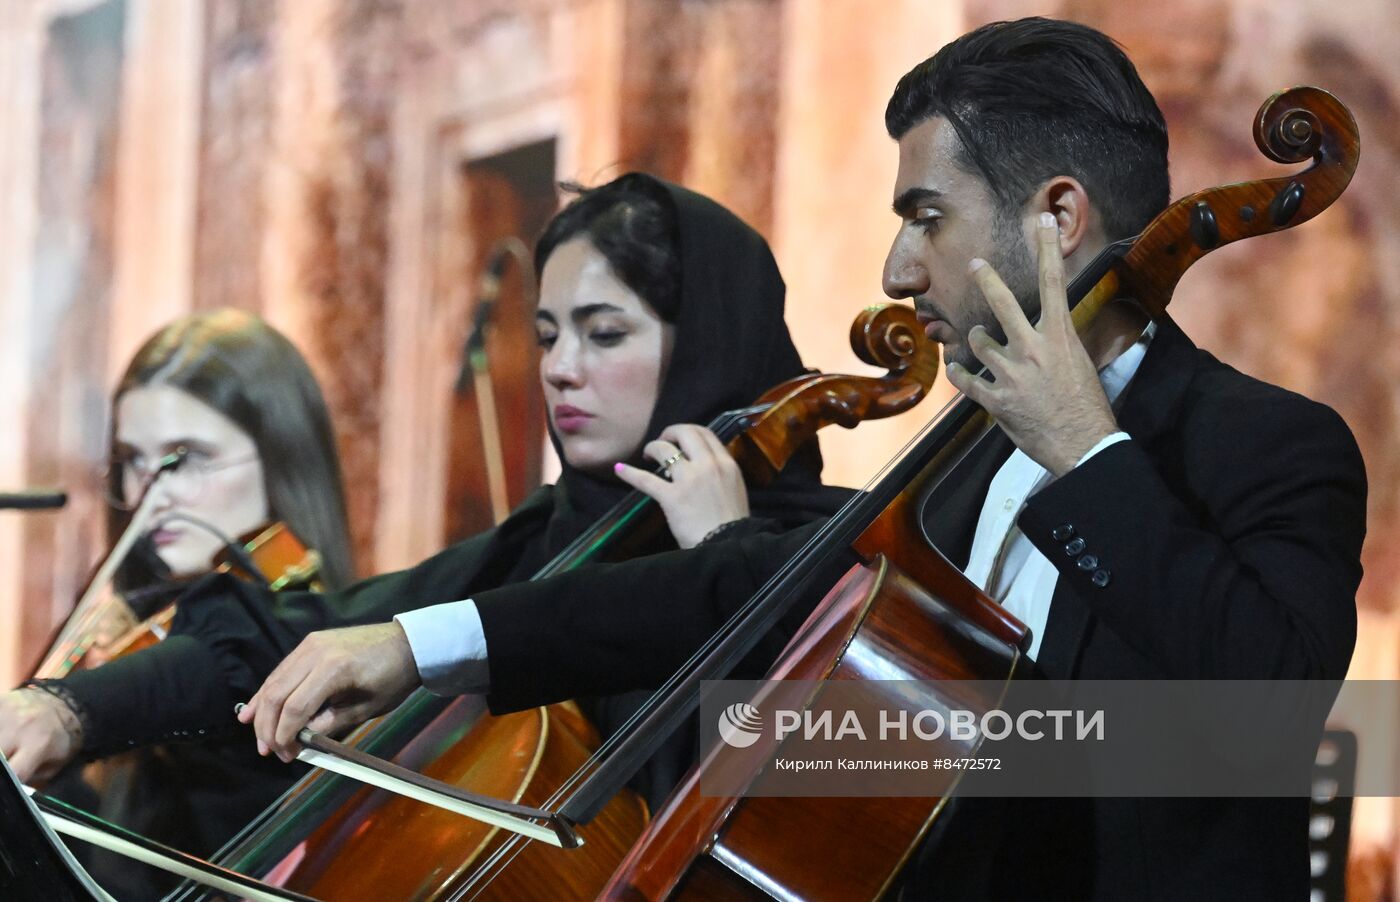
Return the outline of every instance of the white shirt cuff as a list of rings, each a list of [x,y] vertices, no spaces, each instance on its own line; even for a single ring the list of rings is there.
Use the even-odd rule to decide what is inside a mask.
[[[1076,464],[1076,467],[1080,466],[1104,449],[1119,442],[1130,440],[1129,434],[1123,431],[1119,431],[1106,436],[1081,457]]]
[[[440,604],[400,614],[394,617],[406,634],[420,678],[425,688],[438,695],[453,695],[484,692],[490,687],[486,643],[479,613],[473,601],[468,600]]]

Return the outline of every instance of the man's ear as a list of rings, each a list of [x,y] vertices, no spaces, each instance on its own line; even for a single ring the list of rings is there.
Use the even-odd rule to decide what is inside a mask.
[[[1097,219],[1086,191],[1078,180],[1070,176],[1056,176],[1044,182],[1028,201],[1025,210],[1025,226],[1029,241],[1034,247],[1035,224],[1040,213],[1049,212],[1054,216],[1059,229],[1063,255],[1067,258],[1071,256],[1092,237],[1092,233],[1098,228]]]

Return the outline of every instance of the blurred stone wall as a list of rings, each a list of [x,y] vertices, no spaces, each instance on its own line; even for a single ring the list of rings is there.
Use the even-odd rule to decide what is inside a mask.
[[[378,460],[391,152],[390,120],[403,10],[394,0],[210,0],[205,7],[205,48],[194,270],[194,305],[201,310],[230,305],[262,313],[301,347],[322,383],[338,436],[354,547],[361,573],[374,573],[373,544],[378,499]]]

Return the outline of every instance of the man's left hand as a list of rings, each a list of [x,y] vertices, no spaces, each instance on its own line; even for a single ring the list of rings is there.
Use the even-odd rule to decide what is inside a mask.
[[[998,343],[982,325],[973,327],[967,336],[968,346],[996,380],[990,383],[955,362],[946,369],[951,384],[990,413],[1020,450],[1058,478],[1068,472],[1101,440],[1119,429],[1094,365],[1075,330],[1069,313],[1058,231],[1052,217],[1044,213],[1037,228],[1041,314],[1039,322],[1032,326],[1013,294],[990,265],[980,259],[971,262],[972,275],[1008,337],[1005,345]]]
[[[407,638],[397,622],[311,633],[273,672],[237,717],[240,721],[254,725],[260,755],[275,754],[286,763],[293,760],[301,748],[297,737],[302,728],[329,734],[340,733],[396,706],[421,683]]]

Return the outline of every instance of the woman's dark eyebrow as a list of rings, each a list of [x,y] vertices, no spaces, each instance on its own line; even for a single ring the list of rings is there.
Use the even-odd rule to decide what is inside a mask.
[[[604,302],[578,306],[570,311],[570,319],[577,323],[584,323],[591,317],[600,313],[626,313],[624,309],[616,305]],[[545,310],[536,310],[535,317],[537,321],[543,321],[553,325],[557,325],[557,320],[553,313]]]
[[[168,441],[163,444],[163,448],[169,452],[181,447],[187,447],[198,446],[201,448],[209,447],[212,443],[205,439],[192,436],[182,436]]]
[[[601,302],[592,304],[583,305],[573,309],[570,313],[570,318],[576,323],[582,323],[598,313],[625,313],[622,307],[608,303]]]
[[[191,436],[182,436],[162,442],[159,446],[158,456],[175,453],[178,449],[183,448],[207,453],[215,450],[208,440]],[[121,455],[127,455],[135,453],[141,453],[141,449],[135,445],[118,439],[114,443],[114,453]]]

